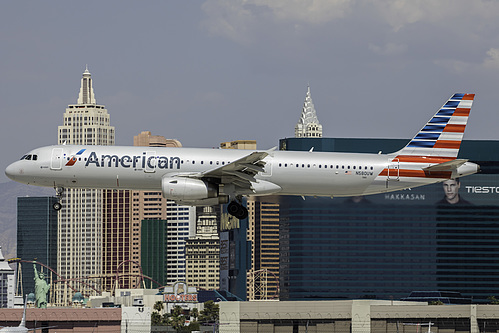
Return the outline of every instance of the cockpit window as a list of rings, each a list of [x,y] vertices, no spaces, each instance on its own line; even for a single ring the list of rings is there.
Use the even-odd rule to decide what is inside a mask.
[[[33,154],[34,155],[30,154],[26,154],[28,155],[23,155],[20,160],[37,160],[37,155]]]

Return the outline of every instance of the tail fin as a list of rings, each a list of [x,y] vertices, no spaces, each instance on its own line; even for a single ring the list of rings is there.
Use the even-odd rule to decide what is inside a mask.
[[[398,157],[411,157],[415,159],[419,157],[433,157],[443,160],[452,160],[457,158],[460,146],[474,98],[475,94],[470,94],[456,93],[446,102],[408,144],[407,146],[393,154]]]

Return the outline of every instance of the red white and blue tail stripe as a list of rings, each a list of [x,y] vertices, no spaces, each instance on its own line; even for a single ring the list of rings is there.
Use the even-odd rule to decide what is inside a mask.
[[[474,98],[474,94],[457,93],[450,97],[447,101],[405,147],[399,151],[389,155],[389,164],[379,175],[383,179],[400,181],[399,186],[404,187],[403,183],[420,182],[424,179],[429,183],[476,172],[478,168],[475,164],[467,163],[467,160],[458,160],[457,158]]]
[[[408,145],[397,153],[399,159],[407,157],[434,157],[449,160],[457,158],[460,147],[474,98],[475,94],[456,93],[447,101],[427,123],[408,144]]]

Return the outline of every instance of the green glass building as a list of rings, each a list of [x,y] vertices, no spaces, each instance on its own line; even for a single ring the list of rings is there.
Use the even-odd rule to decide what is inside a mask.
[[[50,267],[55,270],[57,269],[57,212],[51,207],[58,199],[54,197],[17,197],[17,255],[20,259],[30,261],[34,260]],[[34,293],[34,272],[32,264],[26,263],[22,263],[22,285],[24,294]],[[41,268],[38,264],[36,269],[40,270]],[[44,273],[48,273],[45,269]]]
[[[163,286],[167,284],[167,247],[168,243],[167,230],[167,220],[157,219],[150,219],[141,221],[141,263],[143,274],[151,278],[159,283]]]

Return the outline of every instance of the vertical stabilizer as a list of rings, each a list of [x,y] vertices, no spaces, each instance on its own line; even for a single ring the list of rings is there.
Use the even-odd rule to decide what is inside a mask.
[[[457,158],[460,147],[474,98],[475,94],[456,93],[451,97],[448,100],[406,146],[401,150],[394,154],[399,158],[404,157],[412,159],[416,159],[419,157],[433,157],[448,160],[452,160]]]

